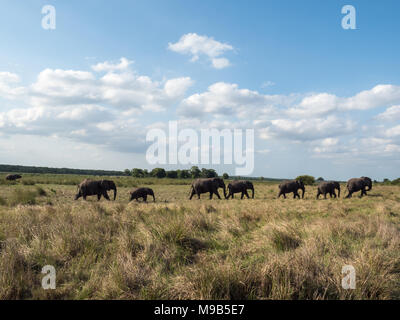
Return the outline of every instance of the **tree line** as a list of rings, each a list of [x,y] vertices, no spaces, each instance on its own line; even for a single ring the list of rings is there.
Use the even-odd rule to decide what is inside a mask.
[[[218,173],[213,169],[208,169],[204,168],[200,169],[196,165],[190,168],[192,169],[184,170],[166,170],[162,168],[155,168],[150,171],[146,169],[135,168],[131,170],[127,169],[124,171],[126,175],[131,175],[132,177],[139,178],[151,177],[160,178],[184,179],[191,178],[209,178],[218,177]],[[229,176],[226,172],[221,176],[225,179],[229,179]]]
[[[0,172],[4,172],[11,173],[9,172],[22,173],[27,173],[50,174],[70,174],[85,175],[108,176],[126,176],[125,172],[121,171],[107,170],[82,169],[59,168],[43,167],[30,166],[12,165],[0,164]]]

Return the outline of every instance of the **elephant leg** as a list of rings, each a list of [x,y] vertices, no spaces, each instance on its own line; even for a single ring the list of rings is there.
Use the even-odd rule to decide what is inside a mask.
[[[214,193],[217,195],[218,199],[222,200],[221,199],[221,198],[217,189]]]
[[[143,201],[146,202],[147,202],[147,195],[144,195],[143,197]]]
[[[195,192],[193,188],[189,199],[190,201],[195,194]]]
[[[107,200],[111,200],[110,199],[106,191],[104,191],[103,194],[104,198],[106,198]]]
[[[349,190],[349,194],[345,197],[347,198],[351,198],[352,197],[352,193],[354,192],[350,191]]]
[[[324,199],[327,199],[327,194],[328,193],[324,192]]]
[[[288,198],[286,197],[286,193],[283,193],[284,199]]]
[[[97,198],[99,202],[101,198],[101,194],[97,194]]]
[[[87,199],[85,198],[88,196],[84,195],[83,194],[83,198],[86,202]]]
[[[316,198],[318,200],[320,195],[321,195],[320,191],[318,190]]]
[[[244,192],[242,192],[241,194],[241,198],[242,200],[244,196]]]
[[[248,194],[247,190],[245,190],[245,194],[249,200],[249,198],[250,198]]]
[[[334,198],[337,198],[337,196],[334,190],[333,193]]]
[[[210,191],[209,199],[211,200],[213,196],[213,191]]]

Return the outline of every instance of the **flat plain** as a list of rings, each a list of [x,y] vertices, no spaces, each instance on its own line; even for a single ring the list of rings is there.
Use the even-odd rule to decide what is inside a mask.
[[[316,201],[316,186],[306,186],[305,199],[277,199],[278,183],[255,182],[255,199],[241,199],[238,193],[233,200],[208,200],[208,194],[202,195],[202,200],[188,200],[191,180],[115,178],[109,177],[118,183],[117,201],[97,201],[96,197],[75,201],[76,185],[86,177],[69,175],[25,175],[21,181],[9,183],[0,174],[0,299],[400,299],[400,186],[374,185],[367,197],[346,199],[343,184],[341,198]],[[156,192],[156,203],[129,202],[129,190],[136,186],[149,186]],[[56,268],[56,290],[44,290],[40,284],[44,275],[41,271],[46,264]],[[352,265],[356,272],[356,288],[345,290],[342,286],[342,268],[346,265]]]

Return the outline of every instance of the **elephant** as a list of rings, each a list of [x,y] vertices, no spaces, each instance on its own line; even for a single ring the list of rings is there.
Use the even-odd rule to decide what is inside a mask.
[[[13,181],[18,180],[16,179],[21,179],[22,177],[21,175],[17,174],[10,174],[6,176],[6,180]]]
[[[82,196],[85,201],[87,196],[96,195],[99,201],[102,195],[108,200],[110,199],[107,193],[108,190],[114,190],[114,200],[116,199],[117,191],[116,185],[113,181],[109,180],[96,180],[86,179],[78,185],[77,190],[78,191],[75,197],[75,200]]]
[[[223,179],[216,177],[212,178],[200,178],[193,181],[191,185],[191,194],[189,199],[190,201],[195,194],[199,195],[198,196],[198,199],[200,199],[200,194],[209,192],[210,194],[210,199],[212,199],[213,193],[214,195],[215,193],[220,200],[221,198],[218,192],[218,188],[223,188],[224,196],[226,199],[226,188]]]
[[[323,194],[325,199],[326,199],[326,195],[329,193],[331,198],[333,197],[331,196],[337,197],[335,191],[336,188],[338,191],[338,197],[340,197],[340,186],[339,182],[335,181],[322,181],[318,186],[318,192],[316,198],[318,199],[321,194]]]
[[[150,188],[146,188],[142,187],[140,188],[136,188],[131,191],[130,192],[130,199],[129,201],[136,199],[137,202],[138,200],[138,198],[143,198],[143,202],[147,202],[147,196],[149,195],[153,196],[153,201],[156,202],[153,190]]]
[[[234,198],[234,193],[237,193],[241,192],[241,198],[242,200],[245,194],[249,199],[249,196],[247,192],[248,189],[252,190],[252,197],[254,200],[254,188],[253,183],[249,181],[238,180],[230,183],[229,183],[227,187],[229,192],[226,198],[227,200],[230,197]]]
[[[300,180],[286,180],[288,181],[283,181],[279,186],[280,192],[279,190],[278,199],[282,194],[286,200],[286,193],[290,193],[293,192],[293,198],[296,198],[296,195],[300,200],[300,195],[298,194],[298,190],[301,189],[302,191],[302,198],[304,198],[305,191],[305,187],[303,182]]]
[[[363,195],[367,195],[366,191],[370,191],[372,188],[372,180],[368,177],[363,177],[359,178],[353,178],[349,180],[348,180],[347,184],[348,194],[345,198],[351,198],[353,193],[361,190],[361,198]],[[368,187],[368,189],[365,188]]]

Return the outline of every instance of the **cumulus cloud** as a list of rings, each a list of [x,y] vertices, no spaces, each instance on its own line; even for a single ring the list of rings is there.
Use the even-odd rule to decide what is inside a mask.
[[[257,112],[257,114],[272,113],[274,107],[289,104],[293,98],[280,95],[263,95],[255,91],[247,89],[240,89],[238,85],[222,82],[218,82],[208,87],[207,92],[194,94],[183,100],[179,110],[180,114],[187,117],[204,117],[208,115],[219,115],[252,117],[252,112]]]
[[[199,60],[200,56],[204,56],[208,58],[211,62],[212,66],[217,69],[221,69],[230,66],[230,63],[228,59],[221,56],[226,52],[234,50],[233,46],[228,44],[217,41],[210,37],[203,35],[199,35],[195,33],[189,33],[183,35],[177,43],[168,43],[168,49],[175,52],[182,54],[190,55],[192,63]]]
[[[0,72],[0,98],[1,96],[7,99],[13,99],[23,94],[24,94],[25,88],[21,87],[22,86],[17,86],[20,81],[20,77],[17,74],[9,72]]]
[[[400,121],[400,105],[395,105],[397,106],[392,106],[388,108],[382,113],[379,114],[376,118],[380,120],[389,121]]]
[[[270,139],[276,137],[288,139],[295,141],[308,141],[335,136],[338,136],[350,133],[354,129],[355,125],[354,121],[340,119],[335,116],[330,116],[325,118],[302,119],[298,120],[284,119],[277,119],[271,120],[269,125],[264,129],[260,130],[262,139]]]
[[[108,61],[102,62],[92,66],[92,69],[97,72],[109,72],[125,70],[134,62],[132,61],[131,61],[126,58],[122,57],[119,63],[113,63]]]
[[[142,122],[136,120],[145,112],[161,112],[178,102],[192,84],[192,80],[188,77],[169,79],[161,82],[152,80],[149,76],[140,75],[129,69],[130,61],[122,57],[118,65],[107,62],[97,64],[93,68],[96,72],[105,71],[104,75],[95,75],[91,71],[79,70],[46,69],[39,73],[35,82],[28,86],[19,88],[16,96],[25,107],[12,108],[0,111],[0,129],[3,134],[20,134],[49,136],[53,135],[72,139],[87,143],[103,145],[113,149],[121,151],[144,150],[145,142],[145,133]],[[15,74],[2,72],[0,76],[0,98],[11,99],[9,86],[20,81],[19,77]],[[7,89],[7,93],[1,92],[2,87]]]

